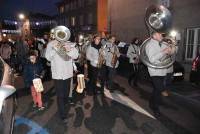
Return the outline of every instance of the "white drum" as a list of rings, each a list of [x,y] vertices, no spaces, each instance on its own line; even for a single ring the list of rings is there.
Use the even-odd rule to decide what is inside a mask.
[[[77,77],[77,83],[78,83],[76,91],[79,93],[82,93],[85,87],[85,83],[84,76],[83,74],[78,74]]]
[[[40,78],[37,78],[33,79],[33,85],[35,88],[37,93],[38,92],[42,92],[44,90],[42,82]]]

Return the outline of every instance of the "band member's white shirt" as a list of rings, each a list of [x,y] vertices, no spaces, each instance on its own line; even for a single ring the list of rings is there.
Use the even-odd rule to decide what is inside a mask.
[[[139,60],[139,47],[138,46],[134,44],[130,44],[130,45],[127,52],[127,56],[129,59],[129,63],[132,63],[137,64]]]
[[[147,55],[150,62],[156,64],[161,63],[161,59],[167,55],[163,53],[162,50],[168,47],[164,44],[163,43],[159,44],[159,42],[157,40],[151,39],[146,46],[145,50]],[[154,68],[152,68],[148,66],[148,69],[150,76],[165,76],[167,72],[167,68],[160,69]]]
[[[109,42],[107,42],[106,45],[106,52],[105,56],[106,62],[106,66],[113,68],[113,66],[111,64],[113,56],[114,51],[115,52],[118,58],[119,56],[120,58],[120,53],[118,47],[115,45],[113,45]],[[118,59],[114,68],[117,68],[119,66],[119,62]]]
[[[54,40],[50,42],[47,45],[47,47],[45,55],[46,59],[51,62],[51,66],[52,76],[53,79],[60,79],[64,80],[72,77],[73,75],[73,59],[77,59],[79,54],[78,55],[78,50],[74,47],[73,46],[69,52],[67,52],[67,54],[70,58],[68,60],[64,60],[55,50],[55,49],[52,48],[56,45],[57,45],[58,41],[56,40]],[[69,45],[71,45],[74,43],[69,42]]]
[[[99,53],[98,49],[97,49],[93,47],[91,46],[93,45],[89,45],[86,52],[86,56],[87,60],[89,60],[91,65],[94,67],[97,67],[98,62],[99,58]],[[105,56],[105,51],[103,51],[103,55]],[[103,48],[103,47],[104,46],[100,47]]]

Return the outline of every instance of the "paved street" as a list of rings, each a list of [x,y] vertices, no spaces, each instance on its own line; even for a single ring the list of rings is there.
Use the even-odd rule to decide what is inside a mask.
[[[126,79],[117,75],[115,83],[118,83],[118,89],[112,93],[111,93],[105,89],[105,98],[101,95],[96,96],[96,97],[88,95],[76,95],[76,100],[77,100],[75,105],[66,105],[66,107],[68,118],[68,123],[65,125],[59,120],[57,112],[56,99],[52,81],[45,82],[44,84],[45,90],[43,99],[47,107],[44,111],[39,111],[32,108],[32,99],[29,92],[23,89],[23,84],[21,80],[21,77],[17,77],[16,81],[16,85],[18,88],[18,107],[16,113],[15,129],[14,134],[76,134],[199,134],[200,130],[200,118],[194,112],[183,105],[179,105],[178,101],[173,96],[163,99],[163,103],[161,109],[162,117],[158,119],[154,118],[151,111],[148,107],[148,99],[150,95],[150,91],[151,87],[142,83],[139,88],[134,89],[129,86]]]

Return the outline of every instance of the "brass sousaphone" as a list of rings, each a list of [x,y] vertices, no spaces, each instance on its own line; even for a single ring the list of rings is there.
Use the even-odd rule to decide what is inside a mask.
[[[71,33],[69,29],[67,27],[63,26],[58,26],[54,28],[53,31],[55,39],[59,41],[60,42],[64,42],[68,41],[71,35]]]
[[[54,28],[51,30],[52,37],[56,39],[58,42],[58,43],[54,48],[58,54],[62,57],[65,57],[67,54],[66,50],[64,46],[66,43],[69,45],[75,45],[74,43],[68,42],[66,41],[68,41],[71,35],[70,31],[67,27],[63,26],[58,26]]]
[[[140,59],[143,63],[149,67],[154,68],[159,68],[159,69],[163,68],[167,68],[171,66],[174,63],[175,59],[175,54],[168,56],[170,55],[166,55],[162,60],[160,63],[151,63],[148,58],[145,50],[146,46],[151,39],[151,34],[154,32],[165,33],[170,29],[172,22],[172,16],[169,10],[163,6],[162,5],[156,6],[157,5],[153,5],[149,7],[148,7],[146,11],[145,20],[146,24],[150,34],[150,37],[143,42],[140,48]]]

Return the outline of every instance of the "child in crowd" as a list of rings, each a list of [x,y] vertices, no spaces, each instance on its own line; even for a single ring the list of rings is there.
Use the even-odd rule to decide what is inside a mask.
[[[24,77],[26,86],[31,88],[31,92],[34,104],[33,105],[34,109],[36,107],[40,108],[37,110],[44,110],[45,106],[44,108],[42,100],[42,96],[41,92],[37,92],[34,86],[33,85],[33,79],[38,78],[43,78],[44,74],[44,72],[42,64],[38,61],[37,57],[37,53],[36,55],[35,51],[30,51],[29,54],[29,59],[25,66],[24,67]]]

